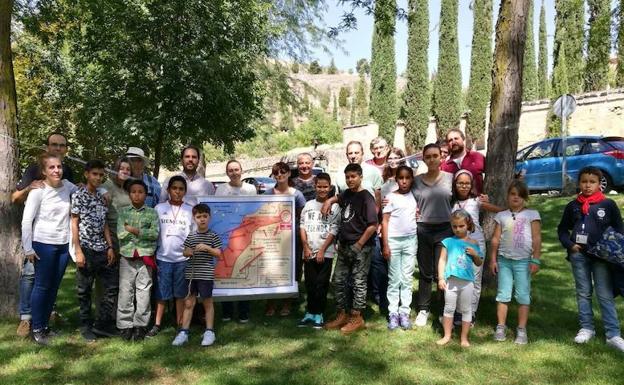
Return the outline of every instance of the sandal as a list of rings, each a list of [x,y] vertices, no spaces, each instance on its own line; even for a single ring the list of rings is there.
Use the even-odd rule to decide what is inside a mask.
[[[271,317],[275,315],[276,310],[274,305],[270,305],[266,307],[265,312],[265,316],[267,317]]]

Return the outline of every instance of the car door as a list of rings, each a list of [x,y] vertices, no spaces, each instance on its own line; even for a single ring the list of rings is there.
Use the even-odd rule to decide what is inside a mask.
[[[525,182],[530,190],[548,190],[561,188],[561,165],[560,158],[556,156],[559,139],[549,139],[536,144],[527,155],[525,159],[526,171],[524,178]],[[559,173],[559,180],[554,176]]]
[[[566,147],[565,151],[566,157],[566,172],[568,176],[572,181],[576,181],[578,177],[578,172],[586,165],[587,161],[587,157],[583,153],[583,148],[585,144],[585,139],[572,137],[566,140]],[[561,175],[559,175],[559,182],[561,182]]]

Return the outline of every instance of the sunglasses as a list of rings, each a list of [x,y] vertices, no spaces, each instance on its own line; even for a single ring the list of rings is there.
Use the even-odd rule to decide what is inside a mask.
[[[281,169],[278,169],[280,170],[276,170],[278,171],[273,174],[275,175],[283,175],[288,173],[289,171]]]

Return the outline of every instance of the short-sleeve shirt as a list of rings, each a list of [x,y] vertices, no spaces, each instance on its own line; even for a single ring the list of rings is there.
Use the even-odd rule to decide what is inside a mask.
[[[532,242],[532,236],[531,225],[533,221],[541,221],[540,215],[536,210],[528,209],[524,209],[516,213],[507,210],[497,213],[494,219],[501,227],[501,238],[498,251],[498,254],[506,258],[513,259],[520,259],[531,258],[533,253]]]
[[[33,181],[38,180],[44,180],[39,165],[35,163],[28,166],[19,182],[17,184],[16,189],[21,191],[28,187]],[[75,183],[72,169],[66,164],[62,162],[63,178],[73,183]]]
[[[446,223],[450,221],[453,174],[441,171],[438,179],[433,184],[429,184],[424,181],[425,173],[415,177],[412,189],[415,198],[418,205],[420,215],[418,222],[435,224]]]
[[[415,198],[411,192],[404,194],[396,192],[387,195],[388,203],[383,209],[383,214],[390,213],[390,216],[388,224],[388,237],[395,237],[412,236],[416,235],[417,228],[416,219],[416,212],[417,206]]]
[[[469,198],[462,201],[456,201],[452,209],[454,211],[461,209],[466,210],[470,215],[472,219],[474,226],[475,230],[469,236],[481,243],[485,241],[482,229],[480,225],[480,215],[481,203],[478,198]]]
[[[444,273],[444,278],[447,279],[452,276],[464,280],[474,282],[474,264],[472,258],[466,252],[466,247],[472,247],[479,255],[483,260],[483,255],[481,249],[477,244],[462,240],[456,237],[450,237],[443,240],[442,243],[447,251],[447,261]]]
[[[223,183],[216,188],[215,196],[244,196],[257,195],[257,190],[253,185],[246,183],[242,183],[240,187],[231,186],[229,183]]]
[[[194,228],[194,224],[192,212],[192,207],[185,202],[178,206],[171,205],[168,201],[157,205],[155,209],[159,218],[159,231],[158,246],[156,255],[158,260],[174,263],[186,261],[187,259],[183,254],[183,243],[186,238]]]
[[[362,167],[362,188],[367,189],[374,198],[375,194],[375,190],[380,190],[383,184],[383,180],[380,173],[377,168],[363,162],[360,166]],[[338,172],[336,175],[336,185],[341,192],[348,190],[346,183],[345,176],[344,172]]]
[[[323,203],[315,199],[307,202],[301,214],[300,227],[305,231],[308,244],[314,253],[318,251],[325,242],[329,234],[337,236],[340,222],[340,207],[335,203],[331,206],[329,215],[322,215],[321,210]],[[325,250],[324,258],[332,258],[335,253],[335,245],[332,245]]]
[[[71,214],[79,216],[79,242],[81,246],[99,252],[107,249],[108,245],[104,236],[104,229],[108,210],[107,203],[102,194],[98,190],[94,193],[89,192],[86,187],[82,187],[72,195],[72,201]]]
[[[316,198],[315,180],[316,178],[314,176],[306,180],[304,180],[298,177],[293,179],[293,187],[300,191],[303,195],[306,201],[310,201]]]
[[[195,251],[192,257],[188,261],[185,270],[185,278],[191,280],[191,279],[200,280],[214,280],[214,272],[216,261],[216,257],[208,252],[200,251]],[[183,244],[185,248],[193,248],[201,243],[217,249],[222,249],[222,243],[219,237],[215,232],[209,230],[203,233],[197,232],[193,232],[189,234]]]
[[[186,173],[182,172],[176,175],[183,177],[186,181],[186,192],[183,201],[192,207],[197,204],[197,199],[198,197],[215,195],[215,189],[212,183],[197,173],[190,178]],[[162,185],[162,191],[160,195],[160,202],[166,202],[169,198],[167,188],[170,178],[167,178]]]
[[[356,192],[347,189],[338,196],[338,203],[341,208],[341,222],[339,234],[339,242],[346,244],[353,244],[357,242],[366,230],[369,225],[378,225],[378,218],[376,208],[375,200],[368,190],[363,190]],[[375,233],[366,242],[367,247],[375,244]]]

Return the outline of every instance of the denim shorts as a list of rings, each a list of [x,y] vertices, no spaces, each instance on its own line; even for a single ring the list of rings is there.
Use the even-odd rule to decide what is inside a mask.
[[[510,259],[502,256],[498,256],[498,287],[496,299],[497,302],[507,303],[511,301],[513,290],[513,295],[519,305],[530,305],[531,301],[530,290],[531,286],[530,258],[517,259]]]
[[[185,280],[187,289],[188,289],[187,293],[190,297],[191,295],[195,296],[199,295],[199,297],[204,298],[212,298],[212,294],[214,285],[214,281],[210,280],[200,280],[196,279],[190,280]]]
[[[158,260],[157,261],[156,299],[162,301],[166,301],[175,298],[185,298],[188,293],[188,287],[184,275],[187,262],[186,261],[176,262],[169,262]]]

